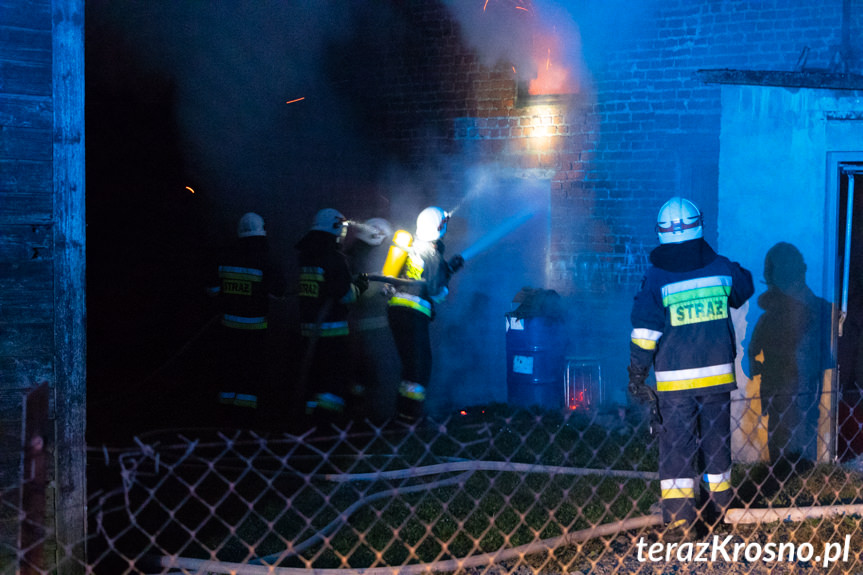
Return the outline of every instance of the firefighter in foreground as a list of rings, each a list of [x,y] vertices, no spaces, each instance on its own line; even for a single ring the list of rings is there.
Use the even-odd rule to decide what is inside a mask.
[[[267,347],[269,296],[282,297],[286,290],[286,279],[270,252],[263,219],[260,215],[250,212],[243,215],[238,222],[237,241],[221,255],[214,270],[218,274],[210,284],[209,293],[218,298],[221,315],[221,330],[213,366],[219,369],[216,377],[219,381],[218,400],[223,417],[226,421],[244,427],[252,425],[263,395],[269,394],[266,351]]]
[[[430,322],[435,318],[435,304],[442,302],[448,293],[448,283],[453,274],[463,267],[464,259],[458,254],[448,262],[444,259],[444,244],[442,240],[446,232],[449,215],[440,207],[428,207],[418,215],[415,241],[409,248],[406,260],[397,278],[410,281],[399,282],[393,287],[394,292],[389,301],[388,319],[402,366],[396,406],[398,420],[412,424],[422,416],[432,369],[432,354],[429,330]]]
[[[751,273],[713,250],[703,238],[702,216],[695,204],[685,198],[673,197],[660,208],[656,226],[660,245],[649,254],[651,264],[635,297],[631,317],[633,327],[630,346],[629,391],[638,401],[658,402],[658,418],[654,418],[654,431],[658,434],[662,513],[669,537],[697,534],[718,522],[731,503],[734,493],[730,483],[731,461],[730,436],[730,392],[736,388],[735,377],[736,344],[729,309],[741,307],[754,292]],[[708,495],[700,519],[696,498],[697,478],[702,472]],[[655,371],[656,391],[645,383],[651,364]]]
[[[369,285],[362,275],[355,282],[352,278],[348,261],[341,248],[341,241],[346,231],[347,220],[334,208],[321,209],[315,216],[312,227],[297,244],[299,271],[299,299],[300,326],[305,348],[300,377],[300,392],[306,401],[306,413],[314,424],[342,422],[345,418],[345,404],[350,374],[345,362],[349,357],[349,332],[348,321],[349,307]]]

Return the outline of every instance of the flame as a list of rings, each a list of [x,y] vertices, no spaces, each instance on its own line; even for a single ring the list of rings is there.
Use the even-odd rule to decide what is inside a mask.
[[[306,97],[301,97],[299,98],[295,98],[297,99],[287,101],[286,104],[289,104],[304,100],[305,98]]]
[[[580,390],[571,395],[568,406],[570,410],[576,410],[580,408],[586,406],[586,399],[584,390]]]
[[[551,53],[560,54],[564,53],[561,39],[556,33],[535,39],[535,61],[537,65],[537,77],[531,80],[528,87],[528,91],[530,95],[569,94],[578,93],[580,89],[578,79],[572,76],[567,68],[557,61],[552,61]],[[544,66],[542,66],[542,60],[544,60]]]

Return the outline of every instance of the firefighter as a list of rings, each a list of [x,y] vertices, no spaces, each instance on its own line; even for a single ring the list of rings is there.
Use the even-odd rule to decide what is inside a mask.
[[[392,417],[395,385],[388,385],[392,371],[389,367],[398,364],[387,320],[387,299],[383,283],[373,282],[352,307],[349,318],[352,366],[352,378],[349,397],[355,407],[351,410],[359,417],[382,421]],[[352,275],[375,273],[383,268],[387,254],[387,248],[393,236],[393,226],[384,218],[376,217],[349,226],[344,249],[350,263]]]
[[[350,377],[349,362],[349,343],[348,308],[368,286],[368,280],[361,276],[353,281],[347,258],[341,248],[341,242],[346,232],[347,221],[341,213],[328,207],[317,212],[311,228],[296,245],[298,251],[300,327],[305,349],[300,382],[300,393],[305,399],[306,413],[314,424],[339,423],[346,419],[345,402]]]
[[[267,379],[268,375],[267,346],[269,296],[283,297],[287,288],[285,277],[275,259],[271,257],[264,220],[259,214],[250,212],[239,218],[236,242],[223,252],[214,271],[216,275],[208,291],[219,300],[221,330],[215,364],[220,368],[217,377],[220,383],[217,398],[220,412],[233,424],[247,426],[252,424],[263,394],[268,393]]]
[[[414,423],[422,416],[432,369],[432,354],[429,331],[430,323],[435,318],[435,304],[442,302],[448,293],[448,284],[452,275],[463,267],[464,259],[458,254],[448,262],[444,259],[444,244],[442,240],[446,232],[449,215],[440,207],[428,207],[421,212],[417,218],[415,242],[410,246],[406,261],[398,277],[409,281],[395,284],[393,296],[389,299],[388,319],[401,363],[401,381],[398,388],[397,405],[397,419],[407,423]]]
[[[653,424],[659,443],[659,465],[662,513],[669,537],[697,534],[720,519],[732,501],[730,435],[730,392],[735,389],[735,363],[736,347],[730,309],[741,307],[754,292],[751,272],[713,250],[703,238],[703,218],[695,203],[674,196],[659,209],[656,227],[660,244],[650,255],[651,265],[646,272],[631,312],[632,328],[630,350],[629,393],[641,401],[657,401],[659,417]],[[700,521],[696,500],[697,476],[702,472],[708,495]],[[645,382],[652,364],[656,381],[656,391]]]

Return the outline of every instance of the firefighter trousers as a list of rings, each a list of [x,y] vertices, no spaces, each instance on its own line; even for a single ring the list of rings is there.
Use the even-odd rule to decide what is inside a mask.
[[[315,424],[328,423],[342,423],[346,415],[344,412],[345,400],[349,382],[350,372],[348,365],[350,355],[349,340],[347,335],[320,337],[315,340],[304,336],[305,353],[309,364],[308,382],[304,391],[307,413]]]
[[[420,312],[404,306],[390,306],[388,310],[388,318],[395,344],[401,363],[401,380],[397,402],[397,416],[408,421],[417,420],[422,414],[425,403],[426,389],[431,378],[432,366],[432,353],[429,330],[430,326],[430,317]]]
[[[659,408],[663,422],[659,434],[659,470],[661,485],[661,504],[664,522],[674,525],[680,523],[692,524],[699,516],[699,507],[696,500],[698,476],[706,483],[707,495],[704,507],[706,514],[701,517],[711,523],[715,523],[731,503],[733,492],[730,482],[731,459],[730,438],[730,392],[688,396],[682,396],[672,393],[659,393]]]

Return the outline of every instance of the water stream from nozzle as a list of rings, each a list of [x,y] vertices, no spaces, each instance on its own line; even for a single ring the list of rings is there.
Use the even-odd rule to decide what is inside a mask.
[[[499,225],[483,236],[466,249],[460,252],[465,261],[468,261],[500,240],[521,226],[534,216],[535,211],[531,209],[522,211],[522,212],[505,220]]]

